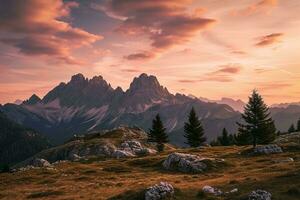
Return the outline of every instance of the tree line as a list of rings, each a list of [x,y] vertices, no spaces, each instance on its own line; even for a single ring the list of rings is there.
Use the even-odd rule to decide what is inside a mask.
[[[248,102],[244,108],[244,112],[241,116],[242,122],[237,122],[238,128],[238,132],[235,134],[229,134],[227,130],[224,128],[221,135],[215,140],[211,142],[211,145],[218,145],[227,146],[236,144],[237,145],[251,145],[255,148],[257,144],[268,144],[274,140],[277,136],[277,132],[275,127],[274,120],[271,118],[268,106],[264,102],[262,96],[255,90],[253,90]],[[201,121],[197,115],[195,110],[193,107],[190,112],[188,117],[188,121],[184,125],[184,136],[186,139],[186,144],[192,147],[198,147],[206,143],[206,139],[204,129]],[[158,151],[164,151],[164,144],[168,142],[168,136],[165,128],[159,114],[157,114],[155,118],[152,122],[152,127],[148,133],[148,140],[157,144]],[[300,118],[297,125],[297,129],[300,130]]]

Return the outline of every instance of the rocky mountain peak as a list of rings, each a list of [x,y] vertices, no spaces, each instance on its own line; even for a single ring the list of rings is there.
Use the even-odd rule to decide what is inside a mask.
[[[130,85],[130,87],[128,91],[127,92],[131,94],[141,93],[139,92],[145,93],[149,95],[156,95],[154,96],[160,95],[164,96],[169,94],[168,90],[162,86],[160,84],[156,77],[152,75],[148,75],[144,73],[139,76],[140,77],[135,77],[133,81]]]
[[[24,101],[23,104],[26,105],[34,105],[38,103],[39,102],[41,102],[41,99],[35,94],[33,94],[29,99]]]
[[[73,75],[71,78],[71,79],[70,83],[73,84],[83,84],[88,82],[88,79],[84,77],[84,75],[80,73],[79,74]]]

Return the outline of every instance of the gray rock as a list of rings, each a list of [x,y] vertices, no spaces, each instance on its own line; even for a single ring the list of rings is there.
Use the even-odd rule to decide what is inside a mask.
[[[259,146],[255,147],[254,152],[254,153],[265,154],[281,153],[283,152],[281,147],[275,144],[273,144],[269,145]]]
[[[81,159],[82,157],[74,153],[73,153],[68,156],[68,160],[73,161],[77,161]]]
[[[219,189],[206,185],[202,188],[202,190],[203,192],[218,196],[223,194],[223,192]]]
[[[270,195],[272,194],[264,190],[256,190],[254,191],[253,191],[249,194],[248,199],[249,200],[271,200],[272,195]]]
[[[209,160],[207,158],[203,158],[196,155],[187,154],[179,153],[171,153],[163,163],[163,167],[168,170],[175,170],[188,173],[200,173],[204,171],[207,167],[207,166],[204,162],[205,160]]]
[[[166,182],[160,182],[160,183],[153,186],[147,189],[146,193],[145,194],[145,200],[158,200],[169,199],[173,197],[174,193],[174,189],[172,185]]]
[[[118,159],[121,158],[133,157],[135,156],[132,152],[124,150],[115,150],[112,155],[113,157]]]
[[[290,162],[294,162],[294,159],[290,157],[287,158],[275,160],[272,162],[277,163],[283,163]]]
[[[238,188],[235,188],[233,189],[228,193],[234,193],[238,192]]]
[[[30,165],[32,165],[34,167],[50,167],[51,165],[47,160],[38,158],[35,158],[35,159],[31,161]]]

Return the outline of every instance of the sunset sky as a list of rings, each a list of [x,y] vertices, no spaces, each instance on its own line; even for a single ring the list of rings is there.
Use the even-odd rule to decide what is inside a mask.
[[[251,90],[255,88],[259,90],[268,104],[300,101],[300,0],[294,0],[106,0],[2,0],[0,4],[0,103],[14,102],[17,98],[23,100],[35,93],[41,97],[59,83],[68,81],[73,74],[81,73],[90,78],[96,75],[101,75],[114,87],[121,86],[125,91],[134,77],[144,72],[157,76],[161,84],[165,86],[173,93],[193,94],[194,96],[215,99],[223,97],[246,100]]]

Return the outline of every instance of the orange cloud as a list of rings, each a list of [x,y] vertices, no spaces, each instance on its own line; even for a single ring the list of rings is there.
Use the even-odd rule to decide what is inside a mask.
[[[143,51],[143,52],[132,54],[124,57],[125,59],[132,60],[144,60],[151,59],[155,57],[155,54],[151,52]]]
[[[247,7],[240,10],[236,10],[232,12],[232,15],[251,15],[257,13],[267,13],[271,9],[277,5],[278,1],[279,0],[262,0],[258,2],[248,6]]]
[[[151,41],[152,50],[150,51],[159,53],[174,46],[188,41],[199,31],[204,29],[215,22],[217,20],[200,17],[199,15],[189,15],[185,12],[189,3],[193,2],[189,0],[173,0],[155,1],[155,3],[151,0],[146,0],[142,1],[138,0],[110,0],[105,5],[100,7],[101,10],[105,12],[109,16],[122,19],[122,23],[117,29],[118,32],[130,35],[147,35]],[[126,57],[132,60],[135,59],[149,59],[149,56],[139,53],[135,53]],[[99,9],[99,6],[93,6]]]
[[[280,41],[280,38],[285,34],[281,33],[274,33],[272,34],[260,37],[258,42],[255,45],[259,47],[267,46]]]
[[[1,3],[0,14],[0,30],[3,34],[0,40],[4,43],[16,47],[22,54],[29,55],[50,56],[69,64],[78,64],[79,62],[74,60],[71,55],[71,50],[75,48],[79,48],[85,45],[88,45],[103,38],[102,36],[89,33],[81,29],[72,27],[71,25],[66,22],[60,20],[60,18],[69,16],[71,8],[79,6],[74,2],[65,3],[61,0],[50,0],[48,1],[32,0],[25,1],[21,0],[11,0]]]

